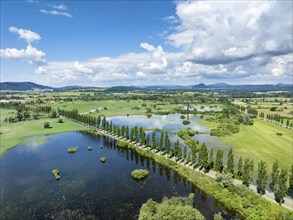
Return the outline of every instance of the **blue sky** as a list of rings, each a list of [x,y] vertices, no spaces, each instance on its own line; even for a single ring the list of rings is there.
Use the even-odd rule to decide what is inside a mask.
[[[200,82],[209,83],[225,82],[239,84],[276,83],[281,82],[285,83],[292,82],[292,1],[275,2],[271,1],[244,2],[240,3],[230,2],[226,3],[210,1],[42,1],[27,0],[29,1],[1,1],[1,81],[31,81],[52,86],[73,85],[77,84],[82,85],[108,86],[117,85],[135,85],[180,84],[185,85],[196,84]]]

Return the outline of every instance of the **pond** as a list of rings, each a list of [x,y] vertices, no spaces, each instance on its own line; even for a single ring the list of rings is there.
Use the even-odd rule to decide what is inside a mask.
[[[234,217],[233,213],[226,211],[222,205],[217,202],[210,196],[200,191],[175,172],[148,159],[128,149],[119,149],[115,147],[115,139],[85,132],[69,132],[67,133],[36,137],[26,139],[26,144],[18,146],[6,152],[0,160],[1,168],[1,219],[83,219],[137,219],[141,205],[150,198],[160,202],[164,196],[185,196],[192,192],[195,192],[194,206],[208,219],[212,219],[213,214],[219,211],[225,212],[225,218],[230,219]],[[147,179],[138,182],[131,178],[131,171],[141,168],[148,169],[150,173]],[[60,170],[61,181],[56,181],[51,172],[56,168]],[[67,147],[78,146],[78,151],[73,154],[67,154]],[[101,157],[107,157],[106,163],[99,162]],[[92,146],[92,151],[87,150],[87,146]]]
[[[190,128],[197,131],[202,132],[208,132],[212,129],[199,123],[208,118],[213,116],[205,115],[201,116],[199,115],[195,115],[191,114],[185,115],[185,119],[181,119],[180,116],[183,114],[169,114],[167,115],[153,115],[149,117],[145,115],[139,115],[121,116],[109,117],[106,119],[117,125],[127,125],[130,127],[139,126],[148,129],[153,129],[157,128],[172,131],[178,131],[185,128]],[[229,149],[230,145],[224,142],[219,140],[218,136],[211,136],[208,134],[196,134],[193,138],[197,140],[201,143],[205,142],[208,148],[212,148],[216,149],[220,148]],[[179,140],[180,144],[184,146],[184,141],[176,135],[170,134],[169,136],[172,144],[174,144],[176,140]],[[182,121],[186,119],[192,122],[188,125],[183,125]],[[156,137],[159,138],[160,136],[160,132],[156,132]],[[145,133],[152,133],[149,131]]]
[[[201,118],[200,115],[184,115],[185,119],[180,118],[181,114],[169,114],[167,115],[153,115],[149,117],[145,115],[137,115],[123,116],[107,117],[107,120],[112,122],[117,125],[127,125],[131,127],[137,126],[140,127],[151,129],[157,128],[172,131],[176,131],[181,130],[185,128],[190,128],[194,130],[196,130],[200,132],[206,132],[210,130],[211,129],[207,127],[198,123],[199,122],[205,119],[211,117],[206,115]],[[189,120],[191,123],[188,125],[183,125],[183,120]]]
[[[217,112],[218,111],[222,111],[222,108],[217,106],[208,106],[190,105],[189,107],[185,105],[186,106],[180,106],[185,110],[187,110],[187,108],[190,110],[195,110],[199,112],[204,112],[213,111]]]

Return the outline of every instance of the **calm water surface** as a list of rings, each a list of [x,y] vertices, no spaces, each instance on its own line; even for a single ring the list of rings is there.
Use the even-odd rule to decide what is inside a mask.
[[[68,133],[27,138],[25,144],[9,150],[0,160],[1,168],[1,219],[78,219],[137,219],[141,205],[150,198],[160,202],[164,196],[185,196],[192,192],[195,192],[194,206],[208,219],[212,219],[213,214],[219,211],[226,212],[225,217],[229,219],[234,216],[231,212],[225,211],[224,207],[213,199],[190,184],[183,178],[171,170],[135,153],[134,151],[115,148],[115,140],[102,136],[84,132],[68,132]],[[131,171],[139,168],[149,169],[150,174],[146,180],[139,182],[132,180]],[[61,181],[56,181],[51,172],[55,168],[60,169]],[[74,154],[67,154],[67,147],[78,146],[78,151]],[[107,162],[102,164],[99,159],[105,155]],[[93,146],[93,151],[87,151],[87,146]],[[45,142],[40,143],[40,139]],[[102,150],[99,146],[104,146]]]
[[[150,118],[145,115],[138,115],[122,116],[108,117],[107,120],[112,122],[117,125],[127,125],[131,127],[137,126],[149,129],[153,129],[157,128],[172,131],[178,131],[185,128],[190,128],[197,131],[202,132],[208,132],[212,129],[199,123],[207,118],[209,118],[213,116],[205,115],[203,116],[190,114],[184,115],[186,119],[182,119],[179,117],[183,114],[170,114],[168,115],[152,115]],[[229,149],[230,145],[224,142],[219,140],[219,138],[215,136],[211,136],[208,134],[199,134],[192,137],[197,140],[201,143],[205,142],[208,148],[212,148],[216,149],[223,148]],[[179,140],[180,144],[184,146],[184,141],[179,137],[173,134],[169,135],[172,144]],[[191,123],[188,125],[183,125],[183,120],[189,120]],[[160,132],[156,132],[158,139],[160,136]],[[209,108],[208,106],[205,107]]]

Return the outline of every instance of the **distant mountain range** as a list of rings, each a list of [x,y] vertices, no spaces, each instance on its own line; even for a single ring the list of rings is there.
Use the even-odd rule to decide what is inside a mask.
[[[201,84],[194,85],[190,88],[195,89],[226,89],[245,90],[268,90],[287,89],[292,89],[292,84],[281,84],[283,83],[275,84],[269,84],[251,85],[232,85],[224,83],[220,83],[207,85],[200,83]]]
[[[29,82],[1,82],[0,85],[0,90],[33,90],[37,89],[42,90],[46,90],[53,89],[52,87],[40,85],[35,83]]]
[[[176,89],[180,90],[180,89],[203,90],[218,90],[222,89],[241,90],[268,90],[293,89],[292,84],[281,84],[283,83],[275,84],[271,84],[249,85],[232,85],[224,83],[211,84],[207,85],[202,83],[188,86],[172,85],[147,86],[116,86],[108,88],[107,87],[107,91],[118,92],[123,92],[139,90],[165,90]],[[70,86],[58,87],[60,88],[45,86],[30,82],[0,82],[0,90],[23,90],[21,91],[28,90],[64,90],[75,89],[92,88],[96,87],[82,86]]]

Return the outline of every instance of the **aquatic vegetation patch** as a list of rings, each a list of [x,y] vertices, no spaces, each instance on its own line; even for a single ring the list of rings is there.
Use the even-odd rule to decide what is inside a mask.
[[[183,125],[189,125],[191,122],[188,120],[183,120],[182,124],[183,122]]]
[[[52,174],[53,174],[56,180],[60,180],[61,176],[60,175],[60,171],[58,169],[54,169],[53,171],[52,169]]]
[[[146,178],[149,174],[148,170],[142,169],[135,169],[137,170],[133,170],[131,174],[134,179],[139,180]]]
[[[106,161],[106,159],[107,158],[104,157],[100,158],[100,161],[103,163],[107,162]]]
[[[92,147],[90,146],[87,147],[88,151],[92,151]]]
[[[68,153],[73,153],[77,152],[78,148],[79,147],[72,147],[68,148],[67,152],[68,150]]]

